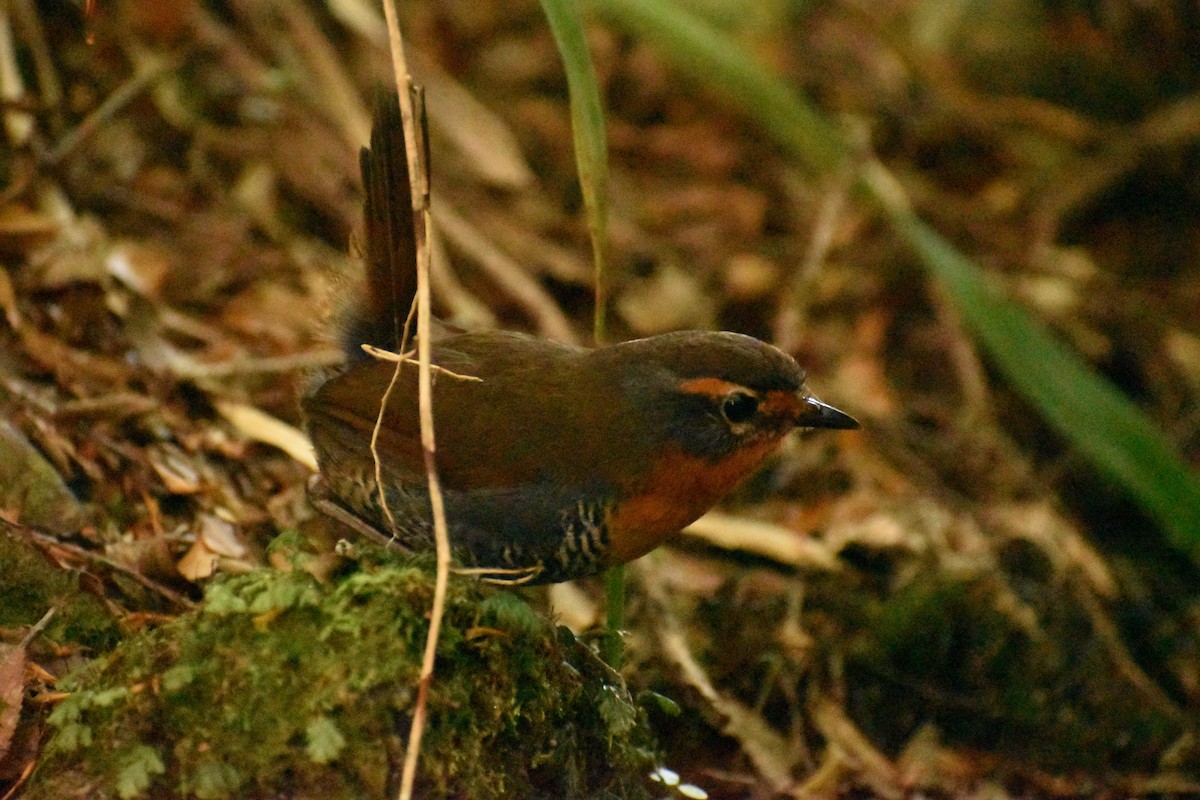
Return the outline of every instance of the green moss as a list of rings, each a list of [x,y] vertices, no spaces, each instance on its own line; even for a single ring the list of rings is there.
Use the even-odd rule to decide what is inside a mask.
[[[223,580],[211,587],[201,610],[133,640],[61,683],[73,693],[51,714],[52,735],[27,797],[65,797],[87,784],[93,797],[182,796],[213,798],[296,794],[341,797],[387,796],[394,788],[415,696],[432,592],[428,567],[369,555],[352,572],[325,586],[303,572],[262,571]],[[531,611],[519,598],[452,578],[421,758],[421,779],[430,797],[644,797],[644,779],[652,765],[646,726],[617,678],[571,637]]]
[[[33,625],[52,607],[57,613],[43,633],[45,637],[62,644],[82,645],[97,651],[106,651],[115,645],[120,635],[118,624],[97,598],[79,587],[79,573],[54,566],[39,550],[9,528],[6,524],[0,523],[0,605],[0,628]]]
[[[853,703],[870,734],[897,747],[916,727],[933,720],[948,740],[997,751],[1055,768],[1135,767],[1149,764],[1184,731],[1181,722],[1152,705],[1114,662],[1086,612],[1063,586],[1047,585],[1030,591],[1023,606],[995,574],[954,577],[943,575],[917,577],[876,608],[876,615],[851,650],[848,670],[866,677],[887,676],[896,680],[863,680],[863,689],[853,692]]]

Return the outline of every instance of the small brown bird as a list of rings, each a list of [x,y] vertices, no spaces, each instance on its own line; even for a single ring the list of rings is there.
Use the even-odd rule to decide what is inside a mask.
[[[442,332],[432,344],[432,363],[459,376],[436,372],[433,399],[439,469],[453,551],[463,564],[532,582],[555,582],[588,575],[641,556],[703,514],[757,468],[793,428],[857,428],[856,420],[813,397],[805,388],[805,374],[791,357],[763,341],[735,333],[683,331],[591,349],[504,331]],[[399,324],[406,317],[416,284],[413,222],[401,124],[394,97],[378,103],[370,147],[361,153],[365,203],[366,304],[348,321],[344,343],[351,362],[308,395],[303,403],[327,499],[380,532],[394,533],[378,500],[370,441],[383,394],[396,365],[364,357],[361,342],[397,351]],[[431,515],[418,422],[416,366],[405,366],[385,412],[378,445],[387,504],[396,521],[395,537],[414,550],[432,547]]]

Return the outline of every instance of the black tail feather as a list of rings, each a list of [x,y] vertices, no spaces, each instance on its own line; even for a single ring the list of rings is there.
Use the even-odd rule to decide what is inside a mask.
[[[365,286],[361,303],[349,310],[341,344],[350,360],[365,358],[360,345],[365,343],[393,351],[400,350],[403,327],[416,293],[416,250],[412,199],[402,120],[396,94],[381,92],[376,99],[370,145],[360,151],[360,166],[365,195],[362,250],[365,263]]]

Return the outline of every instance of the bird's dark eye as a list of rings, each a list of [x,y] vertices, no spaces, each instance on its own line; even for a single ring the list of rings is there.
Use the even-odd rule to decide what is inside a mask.
[[[759,400],[754,395],[743,392],[734,392],[725,397],[721,404],[721,413],[728,422],[732,424],[744,423],[751,419],[758,410]]]

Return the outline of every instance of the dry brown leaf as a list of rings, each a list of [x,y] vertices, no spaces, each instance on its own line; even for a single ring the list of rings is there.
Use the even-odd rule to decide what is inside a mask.
[[[1163,338],[1163,342],[1166,354],[1176,363],[1181,373],[1194,388],[1200,388],[1200,337],[1176,328],[1167,331]]]
[[[0,646],[0,760],[5,756],[17,726],[22,706],[24,690],[25,644],[9,647]]]
[[[432,229],[430,233],[431,262],[430,269],[431,289],[438,304],[447,310],[446,321],[468,330],[497,328],[499,323],[492,310],[466,287],[452,268],[443,240],[436,230]]]
[[[205,485],[203,478],[204,471],[194,459],[177,446],[164,443],[145,449],[151,466],[163,482],[169,493],[176,494],[195,494],[201,491]]]
[[[176,577],[175,559],[169,538],[161,533],[156,535],[125,538],[107,545],[104,550],[109,557],[136,573],[151,579],[162,580],[170,580]]]
[[[127,241],[115,245],[109,252],[105,262],[109,274],[141,296],[151,300],[159,300],[166,281],[174,265],[173,258],[160,247],[150,243]]]
[[[26,658],[26,651],[29,644],[55,615],[55,609],[51,607],[38,622],[33,625],[19,643],[10,647],[0,645],[0,761],[6,755],[19,721],[23,701]]]
[[[976,756],[970,756],[942,745],[939,729],[931,723],[927,723],[919,728],[907,742],[895,762],[902,784],[907,788],[915,788],[944,794],[951,797],[960,795],[967,788],[976,785],[983,769],[988,765],[986,760]]]
[[[194,582],[210,577],[216,570],[218,559],[218,555],[209,548],[202,537],[197,537],[191,548],[179,561],[176,566],[180,574],[188,580]]]
[[[746,155],[740,141],[724,135],[707,116],[699,120],[683,123],[664,124],[636,130],[636,146],[644,158],[660,163],[670,163],[698,178],[725,181],[730,180]]]
[[[539,332],[547,337],[561,342],[576,343],[578,339],[570,321],[544,287],[529,274],[525,267],[503,251],[483,234],[475,224],[444,200],[436,198],[432,206],[438,231],[445,235],[446,241],[475,261],[482,271],[490,275],[501,290],[519,304],[536,322]]]
[[[425,85],[429,118],[434,127],[457,147],[465,157],[463,163],[474,171],[481,180],[498,187],[509,189],[521,189],[533,182],[533,175],[509,126],[430,59],[418,56],[413,63],[419,81]]]
[[[56,237],[29,255],[29,263],[38,288],[45,289],[63,288],[72,284],[79,283],[103,285],[107,271],[103,258],[109,245],[105,231],[97,221],[87,218],[74,218],[68,227],[63,228]]]
[[[889,331],[894,321],[894,314],[887,310],[872,310],[863,314],[856,323],[848,353],[849,357],[842,361],[836,375],[832,376],[832,382],[836,387],[838,396],[853,397],[855,404],[853,411],[858,414],[885,419],[892,418],[900,414],[900,403],[895,394],[892,382],[886,372],[886,360],[883,354],[885,350]]]
[[[896,550],[916,552],[928,546],[922,539],[924,528],[914,526],[901,516],[904,509],[883,508],[876,510],[861,518],[835,520],[828,528],[823,537],[824,542],[833,552],[838,553],[852,545],[866,548],[871,551]]]
[[[31,251],[52,241],[59,231],[59,224],[52,217],[16,204],[8,204],[0,209],[0,254],[16,257],[23,256]]]
[[[473,210],[473,218],[488,237],[521,263],[564,282],[590,287],[593,279],[592,268],[578,253],[544,237],[538,232],[549,226],[556,213],[555,209],[544,209],[544,198],[524,197],[519,211],[509,207]],[[541,224],[535,224],[534,220],[541,220]]]
[[[289,286],[265,282],[255,282],[234,297],[225,305],[220,318],[226,328],[240,333],[257,342],[272,342],[293,350],[298,349],[313,327],[313,298]]]
[[[197,536],[203,539],[206,546],[216,555],[238,559],[244,557],[248,551],[244,542],[239,537],[237,528],[231,523],[213,514],[200,514],[199,519],[200,528]]]
[[[304,432],[254,407],[245,404],[219,400],[214,402],[217,411],[241,433],[251,439],[278,448],[306,467],[315,472],[317,468],[316,458],[310,441]]]
[[[129,366],[119,361],[72,348],[56,337],[42,332],[29,325],[23,325],[20,330],[21,342],[26,355],[43,367],[66,379],[76,380],[87,379],[106,385],[126,385],[131,371]]]
[[[684,550],[671,547],[665,547],[655,551],[652,557],[659,562],[656,567],[662,577],[664,589],[670,593],[703,597],[714,596],[729,579],[730,563],[728,559],[712,558],[691,554]]]
[[[198,515],[195,542],[175,566],[179,573],[189,580],[195,582],[211,576],[218,570],[237,573],[248,571],[255,566],[247,557],[249,549],[241,538],[235,525],[213,514],[203,513]]]
[[[723,280],[724,296],[731,302],[754,302],[769,296],[778,291],[781,279],[782,271],[777,263],[756,253],[743,252],[732,255],[724,265]]]

